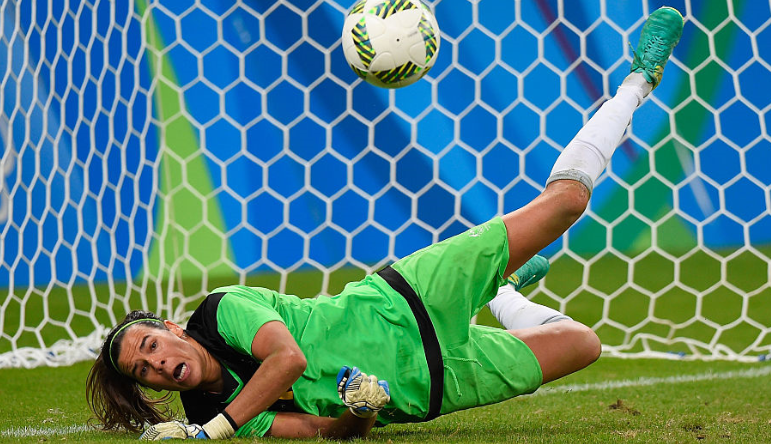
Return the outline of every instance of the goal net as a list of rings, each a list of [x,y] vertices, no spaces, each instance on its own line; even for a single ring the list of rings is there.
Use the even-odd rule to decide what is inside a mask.
[[[147,309],[182,323],[206,293],[220,284],[245,283],[305,296],[337,293],[344,285],[408,253],[526,204],[540,192],[558,153],[626,76],[643,22],[658,2],[579,1],[439,0],[432,3],[443,34],[437,63],[425,79],[402,90],[378,89],[360,81],[344,61],[339,34],[349,3],[330,0],[230,1],[7,0],[0,3],[0,283],[0,366],[61,365],[92,357],[106,331],[132,309]],[[771,271],[771,141],[768,131],[771,96],[771,16],[768,3],[748,0],[698,2],[674,1],[688,21],[660,86],[637,112],[616,155],[596,186],[590,208],[573,229],[543,252],[552,261],[552,271],[527,297],[561,310],[598,331],[607,354],[758,360],[771,351]],[[477,321],[492,322],[489,313],[482,312]]]

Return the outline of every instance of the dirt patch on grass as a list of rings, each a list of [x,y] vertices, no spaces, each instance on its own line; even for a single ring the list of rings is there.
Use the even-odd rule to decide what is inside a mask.
[[[609,410],[615,410],[619,411],[636,416],[641,414],[640,411],[628,406],[623,400],[619,399],[614,403],[610,404],[608,407]]]

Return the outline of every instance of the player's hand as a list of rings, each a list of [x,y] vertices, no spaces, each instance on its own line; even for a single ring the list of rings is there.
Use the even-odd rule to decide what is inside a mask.
[[[179,421],[172,421],[153,425],[146,429],[139,438],[141,440],[155,440],[178,439],[210,439],[201,426],[194,424],[185,424]]]
[[[235,433],[234,425],[231,425],[232,419],[228,420],[224,413],[220,413],[211,420],[202,426],[195,424],[185,424],[179,421],[173,421],[156,424],[150,427],[140,436],[139,440],[191,439],[226,439],[232,437]]]
[[[338,394],[345,405],[348,406],[353,414],[359,417],[368,418],[375,416],[390,400],[390,391],[387,381],[379,381],[375,375],[368,376],[355,367],[351,368],[346,366],[340,370],[337,377],[338,389]]]

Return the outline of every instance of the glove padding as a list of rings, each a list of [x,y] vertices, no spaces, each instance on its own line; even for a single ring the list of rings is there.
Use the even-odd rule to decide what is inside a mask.
[[[179,421],[172,421],[153,425],[146,429],[139,438],[141,440],[155,440],[178,439],[210,439],[201,426],[194,424],[185,424]]]
[[[156,424],[150,427],[140,436],[140,440],[190,439],[226,439],[232,437],[235,431],[231,423],[232,420],[228,420],[224,414],[220,413],[211,420],[202,426],[195,424],[185,424],[179,421],[173,421]]]
[[[344,366],[337,375],[338,393],[341,399],[346,406],[350,408],[351,412],[355,415],[362,418],[370,418],[376,415],[390,400],[390,391],[387,381],[378,381],[377,377],[373,375],[369,376],[363,373],[356,367],[351,368]]]

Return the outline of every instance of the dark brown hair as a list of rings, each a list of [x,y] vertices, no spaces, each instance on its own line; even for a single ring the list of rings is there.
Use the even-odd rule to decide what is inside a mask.
[[[114,366],[120,353],[121,344],[130,323],[161,329],[167,329],[161,318],[150,312],[136,310],[129,313],[122,322],[115,326],[106,337],[100,352],[89,373],[86,385],[86,397],[90,407],[102,428],[106,430],[114,430],[122,428],[132,432],[140,432],[146,423],[153,424],[170,420],[169,404],[173,395],[170,392],[159,398],[150,397],[139,382],[119,372]]]

